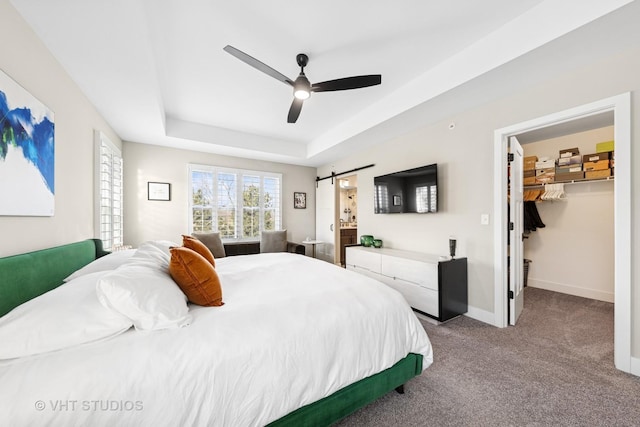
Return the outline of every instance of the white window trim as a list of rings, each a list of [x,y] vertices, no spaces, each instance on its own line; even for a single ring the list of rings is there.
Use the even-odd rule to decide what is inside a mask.
[[[276,226],[276,230],[283,230],[282,215],[282,205],[283,193],[282,188],[283,182],[281,173],[241,169],[199,164],[188,164],[188,175],[187,179],[188,185],[188,222],[187,227],[189,234],[193,233],[193,220],[192,216],[193,208],[192,202],[193,200],[192,171],[199,171],[210,172],[214,174],[214,191],[217,191],[217,173],[229,173],[238,175],[238,184],[236,188],[236,200],[239,201],[243,200],[242,193],[242,181],[240,177],[243,175],[256,175],[260,177],[260,181],[261,189],[264,188],[264,178],[277,178],[279,181],[279,188],[280,192],[277,205]],[[259,240],[259,237],[250,237],[244,238],[240,236],[241,232],[238,232],[239,237],[235,238],[221,238],[225,242],[247,242]],[[259,226],[262,231],[264,227],[264,206],[263,193],[261,190],[259,204],[261,212]],[[236,223],[241,228],[242,218],[243,206],[236,206]],[[214,209],[214,218],[212,219],[214,228],[217,232],[217,217]],[[217,200],[217,193],[213,198]]]
[[[120,176],[121,188],[119,201],[121,210],[120,221],[120,235],[116,236],[113,231],[115,222],[113,220],[113,208],[111,214],[111,237],[108,242],[103,239],[102,226],[102,195],[101,172],[101,149],[103,144],[117,156],[122,160],[122,154],[121,149],[111,142],[107,136],[100,131],[94,130],[94,233],[95,237],[102,240],[105,250],[111,250],[122,245],[124,236],[123,235],[124,230],[123,226],[124,208],[123,204],[124,186],[123,175]],[[121,174],[123,174],[122,165],[121,167]],[[112,200],[112,209],[113,207],[113,198]]]

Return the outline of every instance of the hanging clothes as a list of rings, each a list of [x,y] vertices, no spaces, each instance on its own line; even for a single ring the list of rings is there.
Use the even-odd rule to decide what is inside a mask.
[[[537,228],[544,228],[545,226],[540,216],[534,201],[525,201],[523,204],[523,208],[524,232],[527,233],[532,231],[536,231]]]

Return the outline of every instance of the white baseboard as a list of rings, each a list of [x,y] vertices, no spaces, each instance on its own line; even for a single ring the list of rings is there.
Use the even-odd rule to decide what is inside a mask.
[[[630,371],[629,373],[636,376],[640,376],[640,358],[632,357],[631,358],[631,362]]]
[[[468,306],[468,310],[465,316],[469,317],[482,322],[495,326],[495,315],[494,313],[471,306]]]
[[[534,288],[538,288],[562,293],[602,301],[613,303],[614,301],[614,293],[578,287],[571,285],[553,282],[530,278],[527,281],[527,286]]]
[[[494,314],[474,307],[468,306],[468,311],[463,315],[489,324],[494,326]],[[433,324],[438,325],[442,324],[447,322],[440,322],[436,320],[421,313],[414,311],[414,313],[417,317]]]
[[[414,314],[420,319],[424,320],[429,323],[436,325],[440,325],[441,323],[436,320],[421,313],[414,311]]]

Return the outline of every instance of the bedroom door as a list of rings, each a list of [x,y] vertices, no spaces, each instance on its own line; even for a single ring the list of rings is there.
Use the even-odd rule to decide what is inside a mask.
[[[522,311],[524,303],[523,250],[523,150],[521,145],[515,136],[509,137],[510,169],[509,177],[510,181],[509,190],[509,254],[510,258],[509,267],[509,325],[515,325]]]
[[[337,196],[336,190],[338,187],[336,179],[332,180],[327,179],[318,182],[318,187],[316,191],[316,240],[324,242],[316,245],[316,257],[323,260],[333,263],[335,259],[335,234],[339,229],[339,225],[336,229],[336,202]]]

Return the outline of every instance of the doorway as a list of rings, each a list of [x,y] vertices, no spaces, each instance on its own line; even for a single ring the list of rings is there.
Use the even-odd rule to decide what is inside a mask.
[[[339,202],[336,206],[339,227],[337,227],[336,240],[339,250],[337,254],[336,264],[345,266],[345,247],[357,243],[358,196],[357,187],[357,174],[338,179]]]
[[[562,125],[566,125],[612,112],[614,116],[614,136],[616,147],[616,179],[614,183],[614,210],[615,230],[614,234],[616,259],[614,268],[615,272],[614,361],[616,368],[631,373],[631,243],[628,237],[631,233],[631,165],[630,161],[631,123],[630,93],[620,95],[529,121],[496,130],[494,136],[494,158],[496,166],[494,176],[494,234],[496,242],[494,256],[494,300],[495,326],[506,327],[508,323],[507,310],[509,285],[508,280],[509,268],[521,268],[523,260],[517,259],[509,265],[507,258],[507,209],[506,200],[508,188],[507,147],[509,137],[531,131]]]

